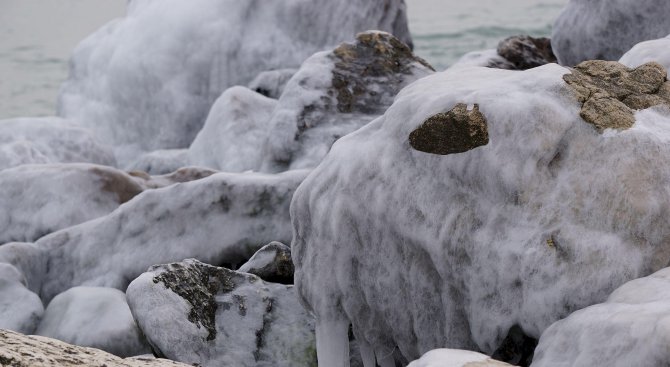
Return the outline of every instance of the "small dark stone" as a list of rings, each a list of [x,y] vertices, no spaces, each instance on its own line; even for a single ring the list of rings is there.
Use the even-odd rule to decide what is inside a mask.
[[[409,139],[410,145],[415,149],[422,152],[442,155],[446,155],[466,152],[475,148],[482,146],[487,145],[489,141],[487,123],[485,117],[479,112],[479,107],[476,103],[472,110],[468,110],[468,105],[459,102],[451,111],[444,113],[440,113],[430,117],[420,126],[410,134]]]
[[[507,336],[497,350],[493,353],[492,358],[501,361],[517,366],[528,367],[532,362],[534,354],[534,351],[538,343],[538,340],[526,335],[522,328],[518,325],[514,325],[508,332]]]
[[[525,70],[551,63],[556,63],[557,59],[553,52],[549,38],[535,38],[528,36],[513,36],[502,41],[498,44],[497,51],[498,54],[513,64],[517,70]]]
[[[294,265],[292,261],[291,252],[289,247],[279,242],[273,242],[260,249],[251,259],[240,267],[239,271],[256,275],[262,279],[269,282],[285,284],[293,284],[294,276]]]

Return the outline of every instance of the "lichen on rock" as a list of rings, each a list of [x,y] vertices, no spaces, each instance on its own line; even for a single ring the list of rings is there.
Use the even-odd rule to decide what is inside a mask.
[[[477,147],[487,145],[489,141],[488,131],[486,119],[480,111],[477,104],[470,110],[466,104],[460,103],[446,113],[439,113],[430,117],[420,126],[410,134],[409,139],[410,145],[415,149],[422,152],[443,155],[467,152]]]

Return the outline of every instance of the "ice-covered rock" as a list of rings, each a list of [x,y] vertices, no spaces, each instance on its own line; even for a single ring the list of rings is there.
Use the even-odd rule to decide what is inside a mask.
[[[412,362],[407,367],[499,367],[512,366],[509,364],[491,359],[489,356],[479,353],[464,350],[444,349],[438,349],[427,352],[419,359]]]
[[[279,242],[272,242],[259,250],[244,264],[237,271],[253,274],[266,281],[285,284],[293,284],[294,267],[291,256],[291,251],[289,247]]]
[[[166,174],[153,176],[141,171],[133,171],[129,172],[129,175],[134,177],[137,183],[141,185],[145,189],[153,189],[165,187],[179,183],[184,183],[199,180],[210,176],[218,172],[210,169],[199,167],[182,167],[173,172]]]
[[[594,366],[625,367],[629,366],[650,367],[666,365],[670,359],[670,351],[667,347],[670,343],[670,268],[666,268],[652,275],[626,283],[611,294],[606,302],[585,308],[554,324],[543,333],[533,361],[533,367],[563,367]]]
[[[556,58],[553,52],[550,39],[542,37],[538,38],[523,35],[521,36],[514,36],[507,38],[499,43],[497,49],[498,54],[513,65],[515,70],[525,70],[544,65],[548,63],[553,63],[557,62]]]
[[[657,62],[666,68],[666,70],[670,69],[670,37],[642,42],[636,45],[622,56],[619,62],[631,68],[635,68],[649,62]]]
[[[297,71],[297,69],[282,69],[278,70],[274,70],[262,72],[249,83],[248,88],[267,97],[277,99],[281,96],[286,85],[291,78]]]
[[[185,166],[189,166],[190,164],[188,149],[168,149],[166,150],[159,150],[150,152],[142,155],[137,159],[125,167],[126,168],[131,171],[141,171],[156,175],[167,174]]]
[[[629,129],[600,131],[580,117],[579,93],[563,79],[572,71],[552,63],[523,72],[481,68],[457,68],[423,78],[404,89],[382,117],[336,142],[326,158],[297,189],[290,209],[295,233],[292,245],[296,286],[303,303],[315,314],[320,367],[346,365],[348,326],[350,322],[370,365],[397,348],[409,361],[432,349],[445,347],[483,351],[489,355],[498,349],[514,327],[522,334],[520,339],[537,338],[548,326],[574,311],[604,300],[617,286],[666,266],[670,259],[670,228],[666,224],[670,211],[670,168],[664,163],[670,159],[670,113],[666,105],[634,112],[635,122]],[[481,146],[482,140],[469,142],[472,150],[446,155],[428,154],[412,148],[410,136],[428,120],[451,112],[452,118],[437,119],[447,124],[461,118],[460,139],[479,119],[474,110],[483,116],[489,143]],[[607,85],[607,74],[599,81]]]
[[[121,165],[135,161],[138,152],[188,147],[202,126],[212,104],[226,88],[236,85],[246,85],[262,71],[296,67],[313,53],[332,47],[362,31],[376,29],[391,32],[407,43],[411,43],[404,0],[352,0],[345,3],[328,0],[293,0],[265,3],[230,0],[198,0],[185,3],[180,0],[161,1],[130,1],[126,17],[111,22],[80,43],[73,53],[69,79],[64,85],[59,100],[60,115],[76,120],[95,130],[101,137],[114,143]]]
[[[78,367],[82,366],[97,367],[191,367],[188,365],[164,359],[149,359],[131,358],[123,359],[96,349],[77,346],[53,339],[40,336],[29,336],[6,330],[0,330],[0,365],[15,367]]]
[[[663,0],[571,0],[556,20],[554,24],[551,39],[552,46],[560,64],[565,65],[574,65],[587,60],[617,60],[626,52],[639,42],[666,37],[670,32],[670,19],[667,15],[670,11],[670,2]]]
[[[141,192],[143,188],[129,174],[110,167],[88,164],[50,164],[48,165],[26,165],[0,171],[0,221],[0,245],[11,241],[31,242],[49,233],[106,215]]]
[[[5,329],[12,330],[23,333],[32,333],[37,326],[44,312],[44,307],[38,295],[26,288],[26,280],[22,273],[15,267],[6,263],[0,263],[0,305],[0,329]]]
[[[243,367],[262,366],[290,367],[315,366],[314,322],[299,303],[292,286],[268,283],[253,275],[216,267],[191,259],[178,263],[155,266],[131,283],[127,291],[130,307],[139,325],[156,352],[171,359],[201,366],[239,366]]]
[[[249,170],[269,172],[315,167],[329,150],[334,141],[366,124],[382,113],[392,102],[394,97],[404,86],[432,72],[432,68],[423,60],[415,56],[409,47],[388,33],[372,31],[358,34],[355,43],[344,43],[330,52],[320,52],[307,59],[288,83],[278,101],[261,95],[243,87],[235,87],[227,90],[215,104],[202,131],[197,136],[190,149],[191,164],[205,166],[225,171],[242,171]]]
[[[292,234],[288,211],[291,198],[296,188],[306,175],[307,171],[292,171],[276,175],[219,173],[199,180],[146,191],[106,216],[55,232],[42,238],[35,243],[43,259],[48,259],[48,263],[31,270],[37,274],[31,276],[41,282],[39,288],[42,299],[47,302],[60,293],[74,286],[97,286],[123,289],[151,265],[182,260],[191,256],[213,264],[238,264],[249,258],[256,250],[273,240],[290,241]],[[0,259],[3,249],[6,245],[0,247]]]
[[[73,287],[53,298],[46,309],[35,334],[64,341],[79,346],[96,348],[121,357],[127,357],[145,354],[151,352],[131,313],[124,293],[116,289],[97,287]]]
[[[100,141],[89,131],[75,125],[71,122],[60,118],[52,117],[45,117],[41,118],[20,118],[4,120],[0,120],[0,170],[25,164],[38,163],[70,163],[85,162],[113,166],[115,162],[111,149]]]
[[[469,67],[485,67],[497,69],[514,70],[514,65],[509,61],[499,55],[496,49],[487,49],[489,50],[475,51],[467,53],[460,58],[457,62],[450,66],[450,68]]]

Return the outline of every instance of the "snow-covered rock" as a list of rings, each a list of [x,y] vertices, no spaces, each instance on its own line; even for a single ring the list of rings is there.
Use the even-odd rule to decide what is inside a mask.
[[[142,155],[125,167],[131,171],[141,171],[156,175],[168,174],[182,167],[189,166],[189,156],[188,149],[168,149],[164,150],[157,150]]]
[[[636,45],[622,56],[619,62],[629,67],[634,68],[649,62],[657,62],[666,68],[666,70],[670,69],[670,37],[642,42]]]
[[[111,22],[80,43],[73,53],[69,79],[64,85],[59,100],[59,114],[86,124],[106,140],[113,142],[120,162],[123,166],[135,160],[138,153],[160,149],[187,148],[201,127],[212,104],[226,88],[236,85],[246,85],[262,71],[296,67],[314,52],[330,48],[362,31],[376,29],[393,33],[406,43],[411,43],[404,0],[355,0],[344,2],[325,0],[292,0],[264,3],[229,0],[197,0],[186,3],[180,0],[161,1],[131,1],[126,17]]]
[[[139,325],[156,352],[174,360],[202,366],[238,366],[245,367],[258,366],[295,367],[315,365],[314,322],[299,303],[292,286],[268,283],[253,275],[216,267],[191,259],[178,263],[155,266],[131,283],[127,291],[130,307]]]
[[[509,37],[499,42],[497,49],[470,52],[461,57],[452,67],[461,67],[476,66],[510,70],[525,70],[557,61],[548,38],[536,38],[524,35]]]
[[[253,274],[266,281],[285,284],[293,284],[294,267],[291,256],[291,251],[289,247],[279,242],[272,242],[259,250],[244,264],[237,271]]]
[[[670,2],[663,0],[571,0],[556,20],[554,24],[551,39],[552,46],[560,64],[565,65],[575,65],[583,61],[596,59],[605,60],[617,60],[626,52],[639,42],[664,37],[670,34],[670,19],[667,15],[670,11]]]
[[[285,69],[266,71],[261,73],[257,76],[249,83],[248,88],[267,97],[278,99],[281,95],[286,85],[291,78],[297,71],[297,69],[288,68],[290,69]]]
[[[488,50],[474,51],[467,53],[460,58],[457,62],[450,66],[450,68],[471,67],[484,67],[509,70],[514,70],[514,65],[510,62],[498,54],[497,49],[486,49]]]
[[[585,308],[554,324],[543,333],[533,361],[532,367],[563,367],[594,366],[625,367],[629,366],[650,367],[666,365],[670,359],[670,351],[667,347],[670,343],[670,268],[666,268],[652,275],[626,283],[611,294],[606,302]]]
[[[42,118],[20,118],[4,120],[0,120],[0,170],[24,164],[39,163],[66,163],[85,162],[111,166],[115,164],[114,158],[111,149],[103,144],[89,131],[75,125],[71,122],[60,118],[52,117],[44,117]]]
[[[53,298],[46,309],[35,334],[64,341],[79,346],[96,348],[121,357],[127,357],[145,354],[151,352],[128,307],[125,294],[117,289],[96,287],[73,287]]]
[[[40,336],[29,336],[6,330],[0,330],[0,362],[3,366],[22,367],[78,367],[82,366],[97,367],[191,367],[188,365],[164,359],[149,359],[131,358],[123,359],[96,349],[76,346],[57,340]]]
[[[554,63],[525,71],[512,71],[483,68],[458,68],[423,78],[404,89],[382,117],[336,142],[327,157],[304,181],[294,195],[291,212],[295,236],[291,247],[299,296],[317,318],[317,345],[321,367],[346,365],[348,327],[350,323],[365,355],[385,356],[396,347],[410,361],[432,349],[444,347],[495,352],[515,325],[528,337],[537,338],[548,326],[574,311],[604,300],[617,286],[666,266],[670,259],[670,227],[666,225],[670,210],[670,167],[663,163],[670,159],[670,111],[666,105],[638,111],[630,109],[636,121],[629,129],[598,129],[581,118],[580,88],[563,80],[571,74],[574,82],[587,80]],[[443,155],[422,153],[412,147],[410,137],[417,130],[429,137],[433,130],[438,152],[455,148],[462,152]],[[648,77],[642,85],[655,83],[656,67],[647,67],[635,72]],[[615,80],[604,74],[601,81],[605,90]],[[628,79],[632,70],[619,77]],[[601,111],[604,116],[618,111]]]
[[[5,329],[12,330],[23,333],[33,333],[44,312],[44,307],[38,295],[26,288],[26,280],[22,273],[15,267],[6,263],[0,263],[0,305],[0,329]]]
[[[444,349],[438,349],[427,352],[419,359],[412,362],[407,367],[497,367],[512,366],[509,364],[491,359],[489,356],[479,353],[464,350]]]
[[[0,171],[0,221],[0,245],[11,241],[31,242],[47,234],[106,215],[141,192],[143,188],[129,174],[110,167],[88,164],[50,164],[48,165],[26,165]]]
[[[133,171],[129,172],[129,175],[133,176],[138,184],[140,184],[145,189],[152,189],[161,188],[180,183],[184,183],[199,180],[210,176],[218,172],[210,169],[199,167],[182,167],[173,172],[166,174],[153,176],[141,171]]]
[[[191,257],[214,264],[238,264],[249,258],[257,249],[274,240],[289,242],[292,234],[288,211],[291,198],[296,188],[306,175],[307,171],[293,171],[276,175],[219,173],[199,180],[146,191],[108,215],[44,236],[34,244],[40,251],[39,256],[49,263],[34,267],[30,276],[37,280],[42,299],[47,302],[60,293],[75,285],[110,287],[124,290],[130,282],[152,265],[182,260]],[[2,255],[5,246],[0,246],[0,260]]]

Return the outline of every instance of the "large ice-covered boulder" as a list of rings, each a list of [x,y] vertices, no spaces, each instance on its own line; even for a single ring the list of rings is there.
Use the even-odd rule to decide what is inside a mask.
[[[80,43],[73,53],[69,79],[64,85],[59,101],[59,113],[90,127],[107,140],[114,142],[121,164],[135,160],[137,152],[169,148],[187,148],[201,128],[212,104],[226,88],[236,85],[246,85],[263,71],[297,67],[314,52],[330,48],[362,31],[376,29],[391,32],[409,45],[411,40],[407,25],[405,4],[403,0],[354,0],[343,2],[327,0],[290,0],[271,2],[224,0],[197,0],[186,3],[180,0],[156,1],[139,0],[130,2],[126,17],[111,22]]]
[[[117,289],[97,287],[73,287],[55,297],[49,304],[37,329],[34,334],[56,339],[79,346],[97,348],[121,357],[128,357],[146,354],[151,352],[131,313],[124,293]]]
[[[115,161],[111,148],[105,145],[90,131],[80,127],[67,120],[54,117],[45,117],[41,118],[20,118],[4,120],[0,120],[0,170],[25,164],[38,163],[70,163],[85,162],[106,165],[114,165]]]
[[[670,268],[666,268],[647,277],[634,280],[625,284],[612,293],[606,302],[577,311],[565,319],[554,324],[543,333],[536,352],[532,367],[552,367],[557,366],[568,367],[593,366],[624,367],[628,366],[651,367],[667,365],[670,360],[670,322]]]
[[[302,308],[292,286],[266,282],[253,275],[211,266],[191,259],[178,263],[155,266],[131,283],[127,292],[130,307],[141,328],[156,352],[171,359],[200,366],[281,367],[315,367],[314,319]]]
[[[320,366],[344,366],[348,324],[365,349],[383,357],[396,347],[409,361],[432,349],[447,347],[494,353],[513,330],[535,339],[554,322],[583,307],[601,302],[619,285],[667,266],[670,256],[670,227],[666,225],[670,209],[670,168],[664,163],[670,160],[670,112],[658,89],[669,87],[661,66],[651,64],[632,70],[605,63],[586,64],[574,73],[554,63],[525,71],[511,71],[482,68],[459,68],[423,78],[403,90],[382,117],[336,142],[326,158],[297,189],[290,209],[295,233],[291,252],[296,266],[295,279],[299,295],[317,318],[317,342]],[[612,122],[612,116],[634,116],[631,126],[600,125],[579,115],[599,108],[604,121]],[[640,109],[635,100],[662,104],[653,108]]]
[[[27,282],[21,271],[12,265],[5,263],[0,263],[0,296],[0,329],[6,329],[24,333],[32,333],[37,326],[44,312],[44,307],[38,295],[27,288]]]
[[[663,0],[571,0],[556,20],[554,24],[551,39],[552,46],[559,62],[563,65],[575,65],[583,61],[596,59],[607,60],[617,60],[634,45],[642,41],[656,39],[667,36],[670,32],[670,2]]]
[[[228,89],[215,104],[204,127],[190,147],[191,164],[202,165],[225,171],[239,171],[250,170],[272,172],[302,168],[311,168],[317,165],[337,139],[361,127],[383,113],[401,89],[412,82],[433,72],[432,67],[412,53],[411,49],[399,39],[385,32],[372,31],[358,34],[354,43],[344,43],[331,51],[317,53],[304,62],[295,75],[290,79],[278,101],[242,87]]]
[[[636,45],[622,56],[619,62],[629,67],[637,67],[643,64],[651,62],[656,62],[668,69],[670,69],[670,37],[663,38],[642,42]]]

